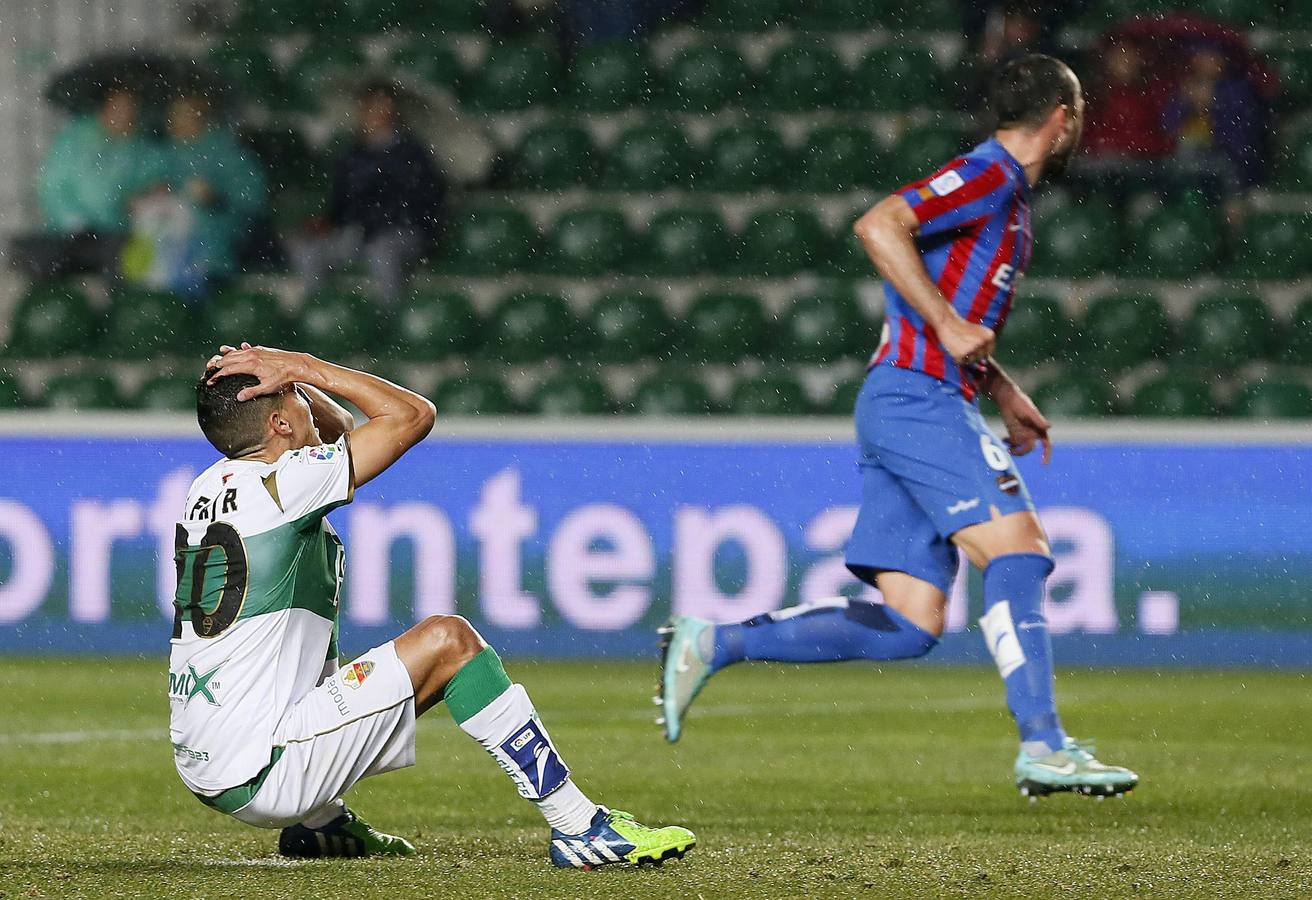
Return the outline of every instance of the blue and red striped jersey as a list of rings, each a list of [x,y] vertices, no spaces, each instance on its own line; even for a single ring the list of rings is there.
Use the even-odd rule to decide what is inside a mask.
[[[916,243],[930,277],[963,318],[1000,332],[1010,311],[1017,281],[1030,261],[1033,243],[1029,207],[1030,187],[1021,164],[993,138],[939,169],[933,175],[900,188],[897,193],[908,201],[920,224]],[[982,364],[962,370],[945,350],[934,331],[889,282],[885,282],[885,322],[880,344],[870,366],[889,365],[923,372],[958,387],[968,400],[974,400]]]

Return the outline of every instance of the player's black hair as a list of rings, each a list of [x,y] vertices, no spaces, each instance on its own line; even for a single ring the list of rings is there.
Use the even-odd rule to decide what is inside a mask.
[[[994,76],[989,92],[989,107],[998,128],[1036,128],[1042,125],[1052,111],[1059,105],[1073,105],[1075,101],[1076,85],[1073,74],[1067,65],[1054,57],[1043,54],[1032,54],[1006,63]]]
[[[251,375],[237,374],[221,377],[210,385],[209,380],[216,370],[210,368],[197,383],[197,417],[200,428],[215,449],[228,458],[234,458],[251,451],[263,442],[268,416],[282,399],[280,394],[267,395],[243,401],[237,400],[237,394],[244,388],[253,387],[259,384],[259,379]]]

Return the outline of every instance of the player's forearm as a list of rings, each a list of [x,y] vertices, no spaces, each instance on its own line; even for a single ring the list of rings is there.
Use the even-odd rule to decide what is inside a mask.
[[[982,393],[996,400],[999,396],[1017,388],[1016,384],[994,359],[986,360],[983,374],[979,381],[979,388]]]
[[[891,197],[876,206],[856,223],[854,230],[877,270],[930,326],[941,332],[949,321],[960,317],[929,276],[915,242],[915,219],[905,201],[896,197]]]
[[[320,389],[308,384],[299,384],[308,401],[312,418],[322,440],[328,443],[336,442],[344,433],[352,431],[356,425],[352,414]]]
[[[386,420],[415,441],[421,439],[431,430],[435,417],[435,408],[429,400],[414,392],[371,374],[320,360],[307,354],[303,366],[304,377],[297,377],[297,381],[344,399],[355,405],[371,421]]]

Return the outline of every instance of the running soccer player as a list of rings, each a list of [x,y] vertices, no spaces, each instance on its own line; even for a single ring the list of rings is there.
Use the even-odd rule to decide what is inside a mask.
[[[1004,66],[990,88],[990,107],[998,123],[994,136],[926,178],[895,191],[858,220],[854,228],[886,284],[884,334],[855,407],[864,495],[845,557],[850,571],[882,592],[883,604],[834,598],[723,626],[685,615],[662,629],[664,653],[660,700],[667,739],[678,740],[687,708],[714,672],[740,661],[824,662],[856,659],[885,660],[923,656],[934,647],[943,629],[947,595],[962,551],[984,574],[983,636],[1005,683],[1006,697],[1021,736],[1014,768],[1018,789],[1031,798],[1063,790],[1088,795],[1121,795],[1136,786],[1139,776],[1124,768],[1104,765],[1065,734],[1056,710],[1050,642],[1042,607],[1045,581],[1054,566],[1048,542],[1022,478],[975,405],[980,392],[995,400],[1007,429],[1007,447],[1018,457],[1042,444],[1045,463],[1050,455],[1049,422],[992,358],[995,339],[1005,323],[1019,278],[1031,257],[1030,193],[1039,178],[1064,170],[1080,139],[1084,104],[1078,79],[1065,64],[1049,56],[1031,55]]]
[[[497,653],[459,616],[430,616],[404,634],[338,667],[337,628],[345,549],[325,517],[394,463],[432,429],[436,411],[427,399],[382,379],[297,353],[245,345],[220,348],[198,385],[197,417],[204,435],[224,457],[193,481],[177,531],[178,584],[169,670],[170,732],[180,778],[202,803],[255,827],[280,828],[279,852],[290,857],[409,855],[415,850],[407,840],[375,831],[346,807],[341,797],[360,779],[414,764],[415,719],[442,700],[460,727],[483,746],[551,826],[549,857],[557,867],[587,868],[625,862],[640,864],[681,856],[695,845],[694,834],[681,827],[650,828],[589,800],[575,783],[522,686],[510,682]],[[359,427],[330,394],[354,403],[368,419]]]

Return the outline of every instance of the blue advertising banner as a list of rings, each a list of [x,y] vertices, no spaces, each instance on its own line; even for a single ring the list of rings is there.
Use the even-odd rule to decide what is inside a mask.
[[[859,492],[853,445],[841,436],[720,438],[612,438],[602,431],[594,438],[449,437],[427,441],[329,517],[347,545],[347,578],[342,610],[342,647],[356,653],[429,614],[459,612],[508,655],[640,657],[654,653],[654,628],[673,611],[732,621],[802,601],[862,591],[841,563]],[[1060,660],[1071,665],[1312,665],[1312,489],[1312,445],[1098,440],[1064,444],[1047,467],[1030,457],[1020,464],[1052,540],[1058,563],[1046,606]],[[166,654],[174,584],[173,529],[191,480],[216,459],[200,438],[0,434],[0,651]],[[963,572],[952,595],[948,636],[929,660],[988,661],[973,621],[980,614],[978,577]]]

